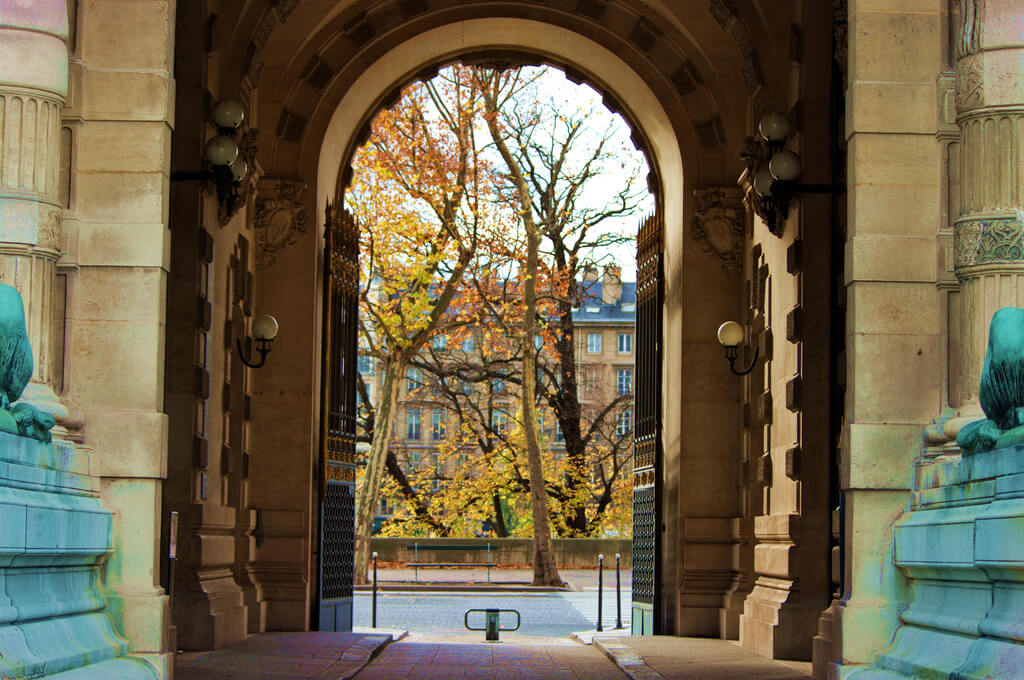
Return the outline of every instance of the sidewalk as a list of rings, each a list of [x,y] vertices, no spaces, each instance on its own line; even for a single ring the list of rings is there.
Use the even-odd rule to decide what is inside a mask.
[[[620,667],[633,680],[810,680],[811,662],[787,662],[773,661],[741,647],[735,641],[701,638],[681,638],[672,636],[616,637],[598,633],[594,638],[594,646],[600,649]]]
[[[175,680],[294,680],[311,678],[336,679],[351,678],[371,660],[391,639],[390,634],[295,632],[291,633],[265,633],[253,636],[217,651],[185,653],[176,657],[174,675]]]
[[[626,676],[597,649],[562,640],[542,640],[527,643],[445,642],[426,637],[412,636],[402,641],[390,644],[363,670],[355,676],[355,680],[450,680],[456,678],[482,680],[629,680]]]

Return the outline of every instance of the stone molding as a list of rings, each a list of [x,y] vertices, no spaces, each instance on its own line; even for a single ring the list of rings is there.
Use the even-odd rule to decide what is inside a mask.
[[[740,199],[734,190],[730,196],[723,188],[695,189],[696,210],[691,223],[691,235],[705,253],[711,254],[718,259],[724,272],[730,276],[740,271],[745,231],[743,210],[739,206]]]
[[[295,245],[308,228],[308,222],[304,199],[307,183],[298,180],[279,178],[266,178],[260,182],[257,191],[256,207],[254,219],[256,251],[256,265],[261,268],[269,268],[276,264],[278,251]]]
[[[1024,220],[1019,213],[1016,217],[972,220],[958,222],[955,226],[955,266],[958,271],[964,268],[979,265],[1015,262],[1024,264]]]

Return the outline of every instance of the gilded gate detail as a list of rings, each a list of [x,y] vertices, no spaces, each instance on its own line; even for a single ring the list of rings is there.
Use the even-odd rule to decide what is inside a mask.
[[[652,634],[662,632],[656,629],[659,588],[657,575],[661,549],[659,504],[661,453],[661,368],[662,308],[664,299],[663,252],[663,219],[659,212],[644,219],[638,234],[636,389],[636,429],[634,439],[633,485],[633,605],[632,634]]]
[[[325,227],[325,305],[322,403],[323,407],[320,495],[320,578],[318,628],[324,631],[351,631],[354,551],[355,489],[355,424],[356,402],[355,379],[357,345],[356,338],[358,306],[358,225],[348,212],[328,205]]]

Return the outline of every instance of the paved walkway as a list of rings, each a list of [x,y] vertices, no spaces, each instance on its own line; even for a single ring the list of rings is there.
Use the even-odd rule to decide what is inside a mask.
[[[786,662],[772,661],[739,646],[736,642],[702,638],[682,638],[670,636],[625,637],[603,637],[599,635],[594,638],[594,646],[600,648],[621,667],[632,680],[809,680],[812,665],[808,662]]]
[[[267,633],[256,635],[217,651],[181,654],[176,658],[174,680],[297,680],[301,679],[340,680],[352,677],[391,639],[390,635],[342,633],[296,632],[292,633]]]
[[[534,642],[523,643],[449,642],[412,635],[402,641],[388,645],[367,667],[356,675],[356,680],[448,680],[452,679],[497,680],[629,680],[627,676],[598,649],[566,641],[540,639]]]

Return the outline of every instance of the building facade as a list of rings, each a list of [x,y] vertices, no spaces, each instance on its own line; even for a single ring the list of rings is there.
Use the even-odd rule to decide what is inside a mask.
[[[636,606],[653,633],[730,637],[766,656],[813,659],[820,678],[1013,677],[1022,667],[1021,453],[1016,447],[965,455],[955,443],[963,425],[982,416],[979,388],[989,321],[999,307],[1023,305],[1024,13],[1020,0],[678,0],[497,0],[491,3],[444,0],[135,0],[0,0],[0,278],[22,292],[37,372],[23,398],[56,416],[54,447],[0,443],[0,674],[38,676],[66,670],[118,677],[170,677],[174,649],[215,649],[256,631],[345,626],[352,534],[335,531],[350,518],[354,463],[353,226],[332,207],[342,204],[349,160],[375,114],[406,84],[457,58],[549,63],[604,92],[607,105],[625,115],[648,157],[658,213],[640,231],[637,305],[634,571],[643,577]],[[208,140],[232,135],[245,163],[236,188],[203,158]],[[263,367],[251,369],[250,319],[262,311],[276,315],[281,330]],[[746,377],[732,374],[714,333],[729,318],[745,328],[736,368],[758,359]],[[237,130],[217,130],[212,111],[221,100],[238,100],[246,120]],[[57,629],[82,644],[83,654],[56,657],[51,641]]]
[[[520,396],[514,381],[483,377],[487,367],[479,353],[483,331],[463,331],[459,338],[434,337],[428,358],[408,368],[399,393],[390,447],[408,480],[412,479],[426,506],[430,496],[457,477],[460,470],[478,470],[481,459],[491,455],[515,429]],[[596,268],[588,270],[580,284],[581,304],[573,309],[574,357],[582,428],[589,429],[599,417],[592,439],[591,472],[608,480],[602,487],[613,488],[630,474],[633,421],[634,352],[636,284],[621,281],[620,267],[610,263],[599,276]],[[566,457],[565,434],[550,404],[541,399],[539,433],[550,455],[561,461]],[[384,373],[375,358],[362,353],[357,364],[362,384],[357,389],[358,398],[373,405],[379,397]],[[407,499],[400,490],[381,499],[374,531],[394,516],[395,506]],[[472,531],[500,536],[514,525],[514,518],[502,518],[500,530],[496,518],[491,518]],[[473,436],[458,437],[458,447],[451,444],[462,430],[461,418],[474,419]],[[357,434],[368,443],[366,411],[361,411]],[[546,347],[541,363],[556,372],[556,359]],[[438,373],[429,370],[436,360],[446,383],[439,387]],[[510,376],[518,370],[499,361],[495,365]],[[551,377],[542,371],[541,384]]]

